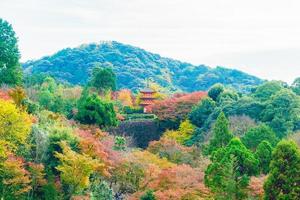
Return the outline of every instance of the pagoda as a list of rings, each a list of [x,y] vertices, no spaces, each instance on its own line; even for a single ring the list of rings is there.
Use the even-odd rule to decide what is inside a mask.
[[[149,111],[147,111],[147,106],[153,105],[156,98],[155,95],[156,91],[153,90],[149,88],[146,88],[140,91],[141,95],[140,99],[140,103],[139,105],[144,108],[144,111],[145,113]]]

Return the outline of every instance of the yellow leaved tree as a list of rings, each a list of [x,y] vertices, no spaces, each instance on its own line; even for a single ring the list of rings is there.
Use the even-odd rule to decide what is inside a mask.
[[[170,139],[176,140],[178,143],[183,144],[188,140],[190,139],[194,132],[195,128],[193,124],[191,124],[189,120],[186,120],[182,122],[181,123],[178,130],[168,130],[164,133],[163,137]]]
[[[16,105],[11,102],[0,99],[0,140],[6,141],[9,147],[13,152],[17,151],[19,146],[20,147],[26,145],[28,136],[29,136],[31,128],[32,122],[30,116],[25,112],[17,108]]]
[[[100,163],[96,160],[85,154],[81,154],[76,152],[71,149],[65,141],[60,142],[60,146],[62,149],[62,153],[55,152],[55,155],[60,161],[62,163],[55,168],[62,174],[60,176],[64,184],[69,185],[70,197],[74,194],[83,190],[88,187],[90,182],[89,180],[92,173],[96,172],[98,168],[103,168],[103,163]]]

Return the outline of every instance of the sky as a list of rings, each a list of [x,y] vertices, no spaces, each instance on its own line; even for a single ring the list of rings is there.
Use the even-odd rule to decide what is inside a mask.
[[[80,46],[80,44],[112,40],[136,46],[152,52],[183,61],[189,62],[196,65],[205,64],[212,67],[223,66],[241,70],[265,79],[274,80],[281,80],[291,83],[296,77],[300,77],[300,0],[295,0],[0,0],[0,17],[11,23],[19,39],[19,47],[22,55],[21,61],[26,61],[30,59],[37,59],[46,55],[50,55],[63,48]]]

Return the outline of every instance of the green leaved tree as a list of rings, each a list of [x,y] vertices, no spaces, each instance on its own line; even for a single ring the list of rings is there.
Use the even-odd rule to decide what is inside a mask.
[[[91,86],[95,88],[101,93],[108,91],[112,91],[116,90],[116,76],[112,69],[110,68],[103,68],[103,69],[98,66],[95,66],[92,73],[92,77],[90,82]]]
[[[215,101],[217,100],[219,96],[225,89],[223,85],[221,84],[216,84],[214,85],[210,88],[208,92],[208,96],[214,100]]]
[[[84,124],[95,124],[101,127],[105,127],[114,126],[117,124],[117,120],[113,105],[111,102],[108,102],[101,99],[96,94],[92,94],[92,95],[86,97],[86,96],[82,97],[78,106],[78,112],[76,116],[77,120]]]
[[[268,126],[264,124],[263,124],[253,128],[250,128],[242,138],[242,142],[244,143],[246,147],[252,150],[255,150],[260,143],[264,140],[268,141],[272,146],[275,146],[277,144],[278,140],[274,131]]]
[[[0,18],[0,84],[18,85],[21,84],[22,78],[22,70],[19,63],[20,55],[17,42],[18,42],[14,31],[11,25],[6,21]]]
[[[216,107],[216,103],[210,98],[206,98],[202,100],[201,100],[197,106],[195,106],[189,115],[189,119],[191,122],[193,124],[199,127],[202,127],[205,123],[210,114],[213,113],[213,112]]]

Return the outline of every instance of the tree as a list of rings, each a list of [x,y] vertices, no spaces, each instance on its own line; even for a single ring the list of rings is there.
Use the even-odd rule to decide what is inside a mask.
[[[12,85],[16,85],[21,84],[22,78],[22,70],[19,63],[20,54],[18,48],[17,42],[18,42],[13,29],[11,25],[6,21],[0,18],[0,72],[0,85],[4,83],[7,84]]]
[[[90,129],[82,130],[80,129],[76,131],[76,132],[79,137],[79,142],[78,146],[80,150],[80,152],[91,157],[92,158],[96,160],[100,163],[103,163],[101,164],[102,168],[98,167],[96,171],[100,174],[104,176],[108,176],[110,175],[108,171],[109,167],[111,164],[108,157],[109,156],[105,150],[105,148],[103,144],[102,145],[102,140],[105,138],[106,134],[99,129],[97,128],[92,128]]]
[[[115,197],[119,197],[125,194],[129,193],[133,193],[137,191],[140,187],[142,181],[144,177],[144,170],[143,166],[138,163],[125,161],[114,168],[114,172],[112,175],[111,180],[111,184],[114,184],[115,192]]]
[[[117,124],[117,120],[115,111],[112,103],[102,100],[95,94],[89,96],[82,100],[78,107],[78,112],[76,116],[77,120],[84,124],[96,124],[101,127],[105,127],[114,126]]]
[[[278,81],[267,81],[256,88],[255,93],[254,91],[253,96],[261,101],[265,101],[269,99],[270,97],[278,92],[282,89],[284,88],[284,86],[282,82]]]
[[[0,99],[0,140],[3,140],[8,142],[13,151],[17,151],[21,146],[25,146],[27,143],[27,139],[30,133],[32,123],[30,118],[28,114],[18,109],[15,104]]]
[[[228,89],[226,90],[219,95],[217,101],[220,104],[225,105],[229,103],[235,102],[239,99],[239,95],[236,91],[231,89]]]
[[[217,119],[215,124],[213,128],[213,137],[210,141],[208,148],[208,151],[211,155],[211,153],[219,148],[226,147],[227,145],[233,137],[232,133],[229,130],[229,123],[224,113],[222,112],[221,112]]]
[[[122,106],[131,107],[133,106],[133,101],[131,91],[127,89],[122,89],[124,90],[120,90],[117,94],[117,98],[122,104]]]
[[[225,88],[224,87],[222,84],[216,84],[214,85],[210,88],[208,92],[208,96],[214,100],[215,101],[217,100],[219,95],[223,92]]]
[[[229,117],[230,131],[236,136],[241,137],[245,135],[245,134],[249,129],[254,127],[257,126],[256,121],[246,115],[234,115],[236,116],[231,116]]]
[[[99,66],[95,66],[93,70],[90,84],[102,93],[109,90],[113,90],[112,91],[116,90],[116,76],[112,69],[110,68],[105,68],[101,69]]]
[[[0,187],[1,193],[0,195],[1,199],[13,200],[16,199],[24,199],[26,194],[31,190],[31,185],[30,187],[31,180],[29,174],[29,173],[25,168],[25,163],[23,158],[15,156],[14,154],[10,153],[9,152],[5,161],[1,162],[0,169]]]
[[[292,86],[293,91],[298,95],[300,95],[300,77],[298,78],[296,78],[293,83]]]
[[[15,87],[17,88],[12,89],[9,91],[9,95],[13,100],[16,105],[20,108],[23,108],[23,104],[26,97],[26,94],[24,89],[20,87]]]
[[[61,149],[62,147],[63,152],[61,153],[56,152],[55,155],[60,161],[61,163],[55,168],[61,173],[60,176],[63,182],[64,183],[69,186],[69,195],[71,196],[76,193],[81,191],[89,186],[90,180],[89,182],[90,175],[99,167],[103,168],[101,163],[100,165],[97,161],[86,155],[77,153],[71,150],[71,148],[67,145],[68,144],[64,141],[60,143]]]
[[[296,129],[300,120],[300,97],[288,89],[282,89],[274,95],[267,101],[267,105],[265,109],[261,115],[262,119],[261,120],[271,127],[275,132],[278,137],[281,138],[285,136],[289,133]]]
[[[216,199],[241,199],[245,198],[246,194],[246,189],[249,183],[250,178],[249,177],[257,174],[258,170],[258,161],[252,153],[251,151],[246,148],[238,138],[233,138],[230,142],[227,147],[220,148],[214,152],[211,158],[212,162],[208,167],[205,172],[205,183],[212,191],[216,193]]]
[[[163,200],[169,200],[198,199],[210,199],[211,194],[207,187],[203,184],[204,174],[200,169],[190,167],[189,165],[175,165],[175,166],[160,170],[153,176],[146,179],[150,181],[147,181],[146,189],[155,191],[155,195],[156,199]],[[144,193],[139,195],[142,196]]]
[[[107,183],[108,182],[97,180],[91,184],[91,200],[113,200],[113,192],[112,190]]]
[[[68,87],[65,85],[57,83],[52,77],[46,77],[40,86],[38,85],[34,87],[38,87],[37,94],[37,99],[39,103],[43,108],[48,110],[66,115],[68,117],[72,117],[73,115],[73,110],[76,105],[78,99],[80,95],[81,88],[77,87]]]
[[[28,170],[30,173],[31,181],[31,185],[30,198],[38,198],[41,194],[42,196],[42,188],[47,184],[47,180],[45,178],[44,166],[43,164],[39,164],[30,162],[28,164]]]
[[[244,143],[246,147],[254,151],[260,143],[264,140],[268,141],[272,146],[275,146],[277,144],[278,140],[274,132],[271,128],[264,124],[263,124],[256,127],[252,128],[249,129],[246,133],[241,139],[243,143]]]
[[[189,119],[191,122],[193,124],[199,127],[202,127],[211,113],[213,112],[216,107],[216,103],[210,98],[203,98],[205,99],[201,100],[197,106],[195,106],[189,115]]]
[[[271,144],[268,141],[264,140],[257,146],[257,148],[255,154],[257,157],[259,161],[259,166],[260,170],[263,174],[267,174],[269,171],[269,166],[272,158],[272,154],[273,148]]]
[[[147,190],[143,196],[141,196],[140,200],[156,200],[156,198],[152,190]]]
[[[164,129],[162,130],[171,129],[177,129],[179,126],[181,121],[185,120],[195,104],[196,104],[202,99],[207,96],[206,92],[195,92],[188,94],[184,94],[174,95],[173,97],[165,99],[166,100],[159,101],[154,104],[150,106],[150,110],[152,110],[153,114],[157,115],[157,116],[160,121],[160,126]]]
[[[300,198],[300,151],[296,144],[291,141],[283,140],[277,144],[272,155],[272,158],[270,166],[270,170],[269,175],[264,185],[265,195],[265,199],[284,199],[295,200]]]
[[[149,147],[148,145],[147,151],[157,155],[161,158],[165,158],[169,161],[173,163],[180,164],[187,164],[193,167],[202,166],[206,166],[206,162],[207,160],[201,156],[199,156],[200,154],[200,150],[194,146],[190,147],[184,146],[171,139],[166,138],[162,137],[159,141],[154,141],[150,142]]]
[[[189,120],[186,120],[182,122],[181,123],[178,130],[176,131],[168,130],[165,132],[163,137],[164,137],[175,140],[179,143],[181,144],[185,144],[192,136],[192,133],[193,135],[195,129],[194,125],[191,124]]]

